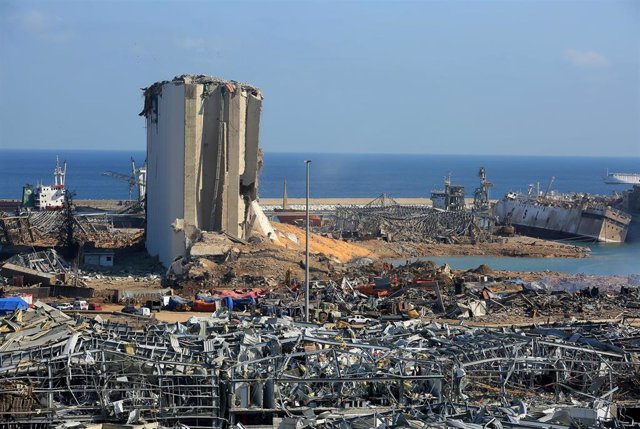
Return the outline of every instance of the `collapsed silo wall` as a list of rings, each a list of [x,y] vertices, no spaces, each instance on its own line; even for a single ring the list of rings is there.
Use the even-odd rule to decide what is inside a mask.
[[[147,248],[151,255],[158,255],[165,265],[169,265],[174,258],[185,254],[194,231],[200,230],[225,232],[239,238],[246,238],[249,227],[247,219],[251,202],[257,198],[259,163],[259,127],[263,95],[253,86],[206,76],[185,76],[169,81],[155,83],[145,90],[145,107],[142,113],[147,119],[147,144],[149,176],[147,187]],[[159,171],[167,171],[166,177],[159,177]]]

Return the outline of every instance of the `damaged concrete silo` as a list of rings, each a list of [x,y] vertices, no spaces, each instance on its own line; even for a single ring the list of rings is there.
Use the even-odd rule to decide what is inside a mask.
[[[190,236],[198,230],[225,232],[236,237],[245,238],[251,226],[249,221],[251,204],[257,197],[257,184],[261,158],[258,145],[262,98],[262,92],[253,86],[202,75],[183,75],[168,81],[157,82],[144,90],[145,102],[141,116],[145,116],[147,125],[147,232],[146,245],[150,255],[158,255],[162,263],[168,266],[174,258],[185,254]]]

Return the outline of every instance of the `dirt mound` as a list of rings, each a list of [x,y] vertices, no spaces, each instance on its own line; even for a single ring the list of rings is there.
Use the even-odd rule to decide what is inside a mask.
[[[417,260],[413,262],[407,266],[413,269],[422,269],[430,271],[435,271],[440,267],[433,261],[429,260],[423,261],[425,260]]]
[[[484,275],[490,275],[494,274],[494,270],[487,265],[486,264],[482,264],[474,270],[470,270],[474,273]]]
[[[373,258],[371,251],[362,247],[346,242],[325,237],[310,232],[310,240],[309,247],[311,253],[320,253],[338,260],[345,263],[355,258],[368,257]],[[282,246],[288,249],[305,251],[305,231],[293,225],[273,222],[272,225],[278,234],[278,238]]]

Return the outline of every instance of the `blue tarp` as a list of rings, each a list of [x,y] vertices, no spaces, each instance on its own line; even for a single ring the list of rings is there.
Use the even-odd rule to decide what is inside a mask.
[[[234,310],[243,311],[247,310],[248,308],[255,307],[257,301],[253,298],[240,298],[234,299],[230,297],[226,297],[222,299],[223,303],[228,309],[230,311]]]
[[[0,314],[3,315],[10,314],[19,309],[21,310],[25,310],[29,308],[28,302],[19,297],[10,297],[8,298],[0,298]]]

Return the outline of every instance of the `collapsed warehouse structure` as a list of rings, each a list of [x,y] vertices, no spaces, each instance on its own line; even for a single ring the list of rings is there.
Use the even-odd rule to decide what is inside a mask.
[[[247,238],[251,229],[252,215],[259,207],[253,203],[257,199],[258,177],[261,161],[258,144],[260,119],[263,97],[260,90],[250,85],[201,75],[183,75],[168,81],[157,82],[144,90],[145,102],[141,116],[146,117],[147,133],[147,224],[146,244],[150,255],[157,255],[166,267],[177,257],[185,255],[192,241],[200,230],[223,232],[238,238]]]
[[[128,324],[68,315],[38,302],[34,308],[0,320],[0,427],[48,427],[52,425],[103,422],[126,424],[157,422],[166,427],[221,427],[238,426],[355,428],[364,427],[408,427],[446,427],[469,428],[492,427],[565,429],[571,427],[633,426],[640,405],[639,374],[640,329],[621,324],[560,325],[551,327],[483,329],[427,323],[417,320],[370,325],[360,330],[349,327],[296,324],[291,319],[272,317],[230,319],[228,313],[193,319],[185,324],[141,324],[134,320]]]
[[[130,230],[119,228],[117,224],[126,226],[140,224],[139,216],[135,215],[108,213],[82,213],[72,210],[71,217],[67,218],[68,214],[61,211],[31,211],[16,215],[0,216],[0,245],[23,247],[39,246],[44,247],[51,247],[57,245],[66,222],[72,225],[75,239],[85,243],[90,242],[106,247],[127,246],[139,239],[139,234]]]
[[[356,237],[361,238],[382,237],[390,241],[422,241],[426,240],[447,241],[455,241],[460,237],[467,237],[471,239],[478,239],[483,233],[477,225],[474,215],[470,212],[460,211],[447,211],[425,206],[404,206],[399,204],[392,198],[384,194],[362,207],[354,206],[337,206],[336,211],[335,232],[341,237]]]
[[[58,283],[65,283],[71,278],[72,274],[69,265],[57,253],[54,249],[49,249],[45,251],[15,255],[3,262],[0,266],[0,275],[14,278],[14,282],[19,278],[18,285],[22,287],[21,283],[30,284],[54,285]]]

